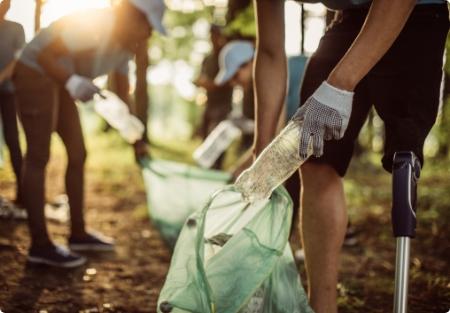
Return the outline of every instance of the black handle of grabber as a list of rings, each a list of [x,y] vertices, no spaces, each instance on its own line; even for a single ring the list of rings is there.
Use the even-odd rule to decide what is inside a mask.
[[[416,218],[417,184],[420,174],[421,167],[420,162],[413,152],[409,151],[404,151],[394,153],[392,177],[393,175],[393,191],[392,218],[393,232],[395,237],[408,237],[415,238]]]

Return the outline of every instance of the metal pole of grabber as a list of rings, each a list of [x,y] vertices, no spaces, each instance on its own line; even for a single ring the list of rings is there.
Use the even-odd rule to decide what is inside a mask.
[[[408,284],[410,257],[410,239],[415,237],[416,215],[417,182],[420,175],[420,162],[413,152],[407,151],[395,153],[393,161],[392,181],[393,185],[392,210],[392,223],[394,236],[396,237],[396,256],[395,277],[394,300],[394,313],[407,313]]]

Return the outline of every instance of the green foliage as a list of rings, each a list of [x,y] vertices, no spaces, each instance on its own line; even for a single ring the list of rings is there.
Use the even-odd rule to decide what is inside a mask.
[[[450,33],[447,37],[446,46],[446,58],[445,67],[444,67],[447,74],[450,75]]]
[[[254,10],[253,1],[249,6],[240,12],[238,14],[226,27],[225,30],[226,35],[233,37],[237,36],[242,37],[249,37],[256,38],[256,24]]]
[[[443,103],[441,109],[437,118],[436,124],[433,128],[430,135],[436,137],[437,147],[437,151],[436,156],[442,159],[448,159],[450,156],[450,146],[449,148],[450,140],[450,98],[448,94],[447,94]]]
[[[188,12],[189,13],[178,11],[168,10],[164,19],[164,23],[168,31],[169,35],[164,37],[156,33],[154,33],[150,41],[150,47],[157,47],[162,51],[158,58],[152,56],[151,60],[153,64],[163,59],[168,60],[177,60],[181,59],[186,60],[190,60],[191,54],[194,48],[194,44],[199,40],[206,39],[204,38],[198,38],[194,31],[194,24],[202,21],[211,22],[212,18],[213,7],[207,7],[203,10]]]
[[[445,73],[444,78],[446,80],[444,84],[444,101],[440,110],[437,120],[436,124],[431,133],[436,137],[438,144],[438,151],[437,155],[441,158],[450,158],[450,149],[449,145],[450,141],[450,99],[449,95],[450,89],[450,82],[448,81],[450,78],[450,35],[447,36],[445,61],[444,68]]]

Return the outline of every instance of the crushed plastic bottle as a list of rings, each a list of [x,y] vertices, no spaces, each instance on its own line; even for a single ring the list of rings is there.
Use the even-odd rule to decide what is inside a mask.
[[[294,173],[306,159],[299,158],[299,145],[300,135],[302,130],[303,120],[293,118],[281,132],[262,152],[250,168],[241,173],[235,182],[235,186],[238,191],[242,193],[244,200],[250,202],[269,198],[273,191]],[[312,154],[311,148],[309,149],[308,156]]]
[[[145,128],[141,121],[130,113],[128,106],[114,93],[103,89],[100,94],[96,95],[94,99],[95,101],[94,107],[95,111],[107,121],[113,128],[117,129],[122,137],[128,142],[132,144],[142,138]]]

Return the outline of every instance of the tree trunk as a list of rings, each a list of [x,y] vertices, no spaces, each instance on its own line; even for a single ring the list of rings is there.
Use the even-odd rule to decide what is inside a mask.
[[[135,105],[136,113],[137,117],[141,120],[145,127],[144,139],[147,143],[149,141],[148,136],[148,119],[149,99],[148,95],[147,74],[147,69],[149,65],[148,50],[148,42],[146,41],[140,44],[135,56],[136,68],[136,78],[135,101]]]
[[[229,0],[228,3],[228,8],[226,16],[226,24],[228,25],[241,11],[246,9],[251,3],[251,0]]]
[[[34,25],[35,34],[36,33],[40,30],[41,26],[40,20],[41,16],[41,12],[42,8],[43,0],[35,0],[35,8]]]

